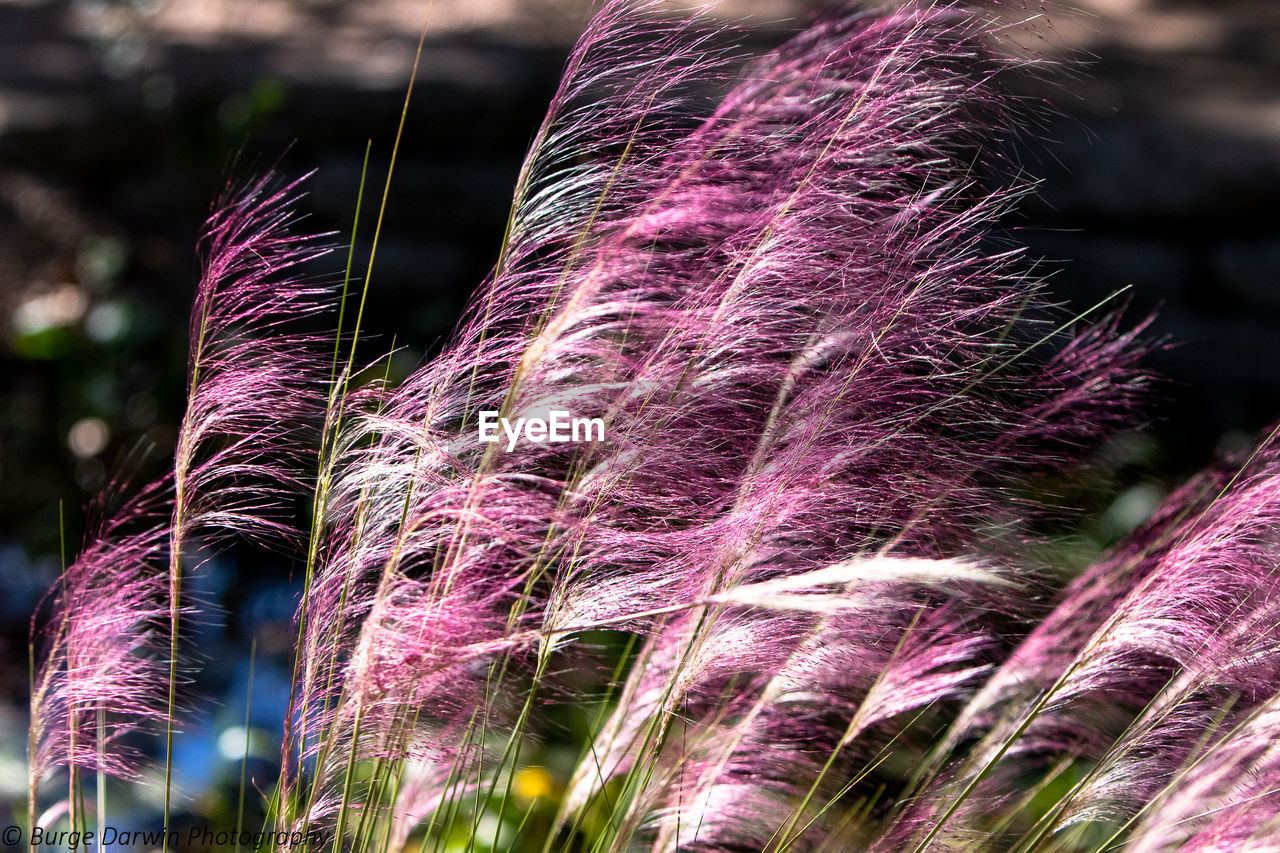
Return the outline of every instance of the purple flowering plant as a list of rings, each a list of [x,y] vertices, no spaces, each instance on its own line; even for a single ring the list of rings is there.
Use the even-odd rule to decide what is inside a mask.
[[[187,404],[171,474],[107,514],[51,593],[56,615],[33,635],[29,802],[31,821],[89,829],[106,821],[105,777],[153,787],[163,799],[165,850],[176,799],[172,756],[184,711],[186,582],[218,539],[232,535],[294,549],[306,566],[278,779],[262,793],[273,846],[340,850],[1033,851],[1280,850],[1280,601],[1276,585],[1280,458],[1271,440],[1186,482],[1145,524],[1060,589],[1042,548],[1043,523],[1073,510],[1053,495],[1056,478],[1085,464],[1097,443],[1134,426],[1148,379],[1138,363],[1150,344],[1110,312],[1064,315],[1016,250],[991,248],[995,225],[1031,188],[1002,144],[1025,120],[998,83],[1013,61],[992,46],[999,33],[983,16],[949,4],[908,3],[886,13],[836,5],[772,53],[744,62],[699,15],[662,12],[651,3],[607,0],[579,40],[520,176],[498,262],[443,352],[399,384],[356,358],[363,302],[348,268],[340,294],[299,272],[332,242],[301,230],[299,185],[268,178],[230,191],[208,222],[192,321]],[[480,416],[554,424],[558,411],[602,425],[588,440],[552,440],[527,426],[509,442],[485,440]],[[158,768],[135,745],[147,734],[163,743]],[[337,326],[329,337],[304,331],[317,315]],[[571,747],[535,762],[549,737]],[[291,517],[296,494],[310,496],[308,515]]]

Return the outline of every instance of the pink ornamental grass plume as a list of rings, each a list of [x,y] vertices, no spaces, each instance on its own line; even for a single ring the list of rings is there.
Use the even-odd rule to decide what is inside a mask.
[[[680,23],[663,24],[616,3],[605,10],[580,43],[524,175],[494,286],[472,307],[472,316],[449,349],[384,400],[344,445],[350,449],[330,497],[332,523],[313,596],[303,605],[309,615],[305,675],[300,687],[306,732],[333,729],[329,713],[334,701],[367,732],[374,730],[364,709],[371,685],[393,720],[403,716],[405,690],[413,691],[434,662],[460,658],[448,646],[487,638],[500,641],[541,553],[555,549],[551,531],[566,463],[549,449],[523,448],[517,455],[501,456],[476,440],[476,412],[486,409],[511,411],[504,398],[521,380],[544,304],[580,259],[582,234],[591,222],[622,216],[644,194],[638,184],[643,168],[581,160],[580,151],[619,149],[644,140],[653,153],[675,140],[682,86],[707,74],[705,54],[681,35],[688,29]],[[403,667],[403,689],[391,690],[395,672],[376,673],[383,646],[392,658],[418,660],[419,668]],[[476,685],[474,665],[468,673],[453,671],[454,694],[474,710],[476,696],[465,697],[464,684]],[[652,56],[636,54],[632,41],[643,36],[656,44]],[[457,617],[446,634],[432,629],[446,611]],[[350,662],[355,668],[346,680],[336,674]],[[392,625],[420,626],[407,632],[385,629]],[[359,685],[341,700],[343,684]],[[474,592],[485,606],[465,600]]]
[[[1107,413],[1130,392],[1125,347],[1105,329],[1083,338],[1050,363],[984,335],[1006,328],[1024,336],[1035,324],[1000,301],[1031,286],[1001,272],[1008,266],[977,254],[970,240],[999,201],[948,196],[934,207],[916,204],[919,233],[891,220],[913,194],[912,155],[924,151],[940,197],[945,192],[951,127],[962,139],[984,91],[966,76],[946,74],[956,22],[947,15],[862,19],[821,24],[753,70],[749,113],[738,123],[725,108],[707,126],[746,137],[757,123],[767,127],[770,144],[734,146],[732,169],[691,157],[724,198],[738,174],[779,177],[773,205],[743,205],[741,211],[764,210],[744,229],[709,244],[724,255],[690,291],[687,321],[670,332],[636,378],[634,428],[625,409],[612,420],[615,443],[633,440],[612,483],[601,474],[588,525],[604,523],[603,536],[590,529],[560,596],[576,616],[592,605],[627,612],[615,602],[629,591],[639,612],[671,598],[697,601],[752,578],[802,571],[879,547],[936,556],[984,547],[966,513],[985,514],[1007,503],[1020,466],[1052,468],[1054,429],[1097,424],[1106,417],[1066,417],[1074,405],[1098,405]],[[611,774],[631,775],[635,762],[624,753],[666,736],[647,716],[656,709],[636,697],[649,693],[668,701],[659,714],[698,718],[683,687],[657,685],[622,695],[615,718],[579,778],[602,788]],[[699,633],[715,631],[701,618],[672,627],[691,634],[665,667],[686,682],[686,663],[701,658]],[[661,248],[702,244],[665,233],[654,249],[641,243],[633,270],[666,270]],[[912,118],[941,111],[937,136],[913,127]],[[767,125],[769,83],[780,88],[780,119]],[[727,217],[716,211],[697,223],[704,242]],[[649,680],[664,668],[644,656],[635,677]],[[677,501],[704,482],[707,488],[679,514]],[[769,646],[784,660],[792,647],[783,634]],[[836,104],[811,116],[795,104]],[[700,187],[695,184],[686,200],[695,218]],[[893,169],[859,168],[855,154]],[[1092,400],[1073,385],[1077,376],[1100,397]],[[746,197],[768,182],[759,176],[742,189]],[[634,516],[659,500],[664,513]],[[883,101],[850,84],[861,79]],[[890,215],[878,199],[898,199]],[[881,607],[895,611],[894,599],[881,595]],[[592,555],[597,540],[611,549]],[[1021,397],[1030,412],[1009,405]]]
[[[1261,851],[1280,850],[1280,755],[1276,754],[1280,736],[1277,717],[1278,696],[1272,696],[1212,745],[1201,750],[1174,775],[1144,811],[1128,842],[1134,853],[1174,850],[1220,853],[1242,850]]]
[[[1068,719],[1098,691],[1108,691],[1118,711],[1141,704],[1141,711],[1061,807],[1063,825],[1105,817],[1128,818],[1145,810],[1160,791],[1187,770],[1207,744],[1224,745],[1246,736],[1235,733],[1280,692],[1280,601],[1275,594],[1280,575],[1280,460],[1273,447],[1263,447],[1197,520],[1180,532],[1176,545],[1164,556],[1156,570],[1135,588],[1098,629],[1053,697],[1055,714]],[[1221,807],[1235,804],[1229,796]]]
[[[176,544],[205,527],[244,534],[292,534],[292,524],[273,522],[273,514],[283,515],[272,499],[282,489],[294,491],[302,482],[303,437],[323,408],[327,366],[317,352],[320,341],[312,334],[296,331],[298,321],[327,309],[330,289],[311,283],[297,268],[329,252],[322,237],[298,234],[298,181],[283,185],[269,175],[248,186],[229,190],[206,222],[200,247],[204,261],[191,318],[187,403],[175,454],[174,477],[175,490],[174,533]]]
[[[1018,536],[992,537],[992,517],[1012,532],[1042,508],[1013,498],[1022,483],[1067,464],[1080,449],[1121,423],[1138,386],[1133,338],[1106,324],[1070,336],[1056,326],[1012,256],[983,252],[980,238],[1024,187],[979,188],[973,164],[996,156],[984,142],[1006,114],[980,24],[956,10],[912,7],[884,17],[840,9],[749,69],[700,124],[682,118],[701,103],[689,83],[721,67],[693,26],[659,21],[628,3],[607,4],[577,48],[525,171],[498,269],[447,352],[394,391],[346,439],[309,613],[302,715],[316,740],[293,745],[321,761],[313,801],[330,803],[341,822],[351,769],[364,758],[403,762],[477,797],[516,765],[533,699],[503,709],[503,681],[531,671],[536,690],[574,633],[611,625],[650,637],[594,757],[570,790],[569,806],[581,807],[615,774],[635,783],[638,760],[654,762],[676,714],[714,729],[726,684],[746,677],[745,710],[798,656],[820,697],[824,663],[804,660],[816,637],[831,637],[866,669],[829,715],[850,714],[874,684],[879,721],[963,692],[1016,614],[963,577],[933,585],[911,578],[816,580],[825,568],[876,555],[938,561],[983,552],[998,560]],[[476,440],[476,413],[489,408],[514,418],[560,408],[605,420],[608,439],[588,445],[485,445]],[[781,578],[813,576],[810,593],[793,598],[785,610],[865,612],[829,634],[829,616],[755,613],[733,592]],[[619,844],[665,796],[661,785],[622,804]],[[446,797],[411,780],[410,815]],[[476,731],[504,733],[508,744],[490,757]],[[876,678],[901,645],[900,677]],[[586,142],[608,157],[576,159]],[[968,605],[948,607],[957,582]]]
[[[172,510],[168,559],[170,658],[165,774],[165,844],[167,848],[172,775],[173,725],[185,551],[193,535],[207,528],[215,532],[292,534],[291,525],[274,519],[280,491],[301,485],[298,464],[299,432],[323,412],[326,371],[315,337],[292,330],[291,324],[324,308],[328,289],[310,284],[297,267],[328,252],[320,237],[300,236],[295,230],[298,181],[281,186],[269,175],[240,190],[229,193],[206,222],[201,244],[204,262],[192,312],[186,407],[175,450]]]
[[[1172,496],[1148,524],[1069,586],[1059,603],[965,707],[937,755],[977,739],[952,766],[942,768],[905,814],[898,828],[916,827],[916,838],[962,850],[984,835],[991,814],[1002,813],[1014,824],[1029,773],[1059,775],[1072,764],[1083,769],[1071,789],[1027,830],[1029,837],[1121,835],[1141,817],[1146,849],[1161,849],[1153,839],[1189,836],[1197,826],[1214,838],[1217,813],[1239,815],[1264,807],[1253,800],[1267,797],[1263,788],[1217,790],[1217,805],[1205,813],[1171,820],[1161,809],[1190,809],[1189,790],[1213,790],[1212,778],[1234,759],[1244,768],[1255,759],[1256,731],[1280,689],[1280,619],[1275,592],[1279,562],[1280,460],[1270,438],[1249,460],[1207,470]],[[900,849],[909,842],[893,832],[888,849]]]
[[[32,680],[29,768],[29,810],[36,814],[41,786],[61,767],[68,771],[72,785],[80,772],[100,773],[137,781],[141,756],[128,744],[135,733],[163,731],[166,724],[164,682],[166,668],[168,608],[164,596],[166,584],[162,567],[168,535],[162,489],[152,486],[105,523],[64,573],[52,595],[52,617],[37,633],[33,624],[33,646],[39,651],[39,663]]]
[[[229,191],[206,223],[202,240],[203,268],[192,313],[187,408],[180,427],[173,471],[110,515],[58,583],[51,618],[39,635],[45,638],[32,698],[32,808],[34,812],[38,779],[59,766],[136,779],[139,755],[127,747],[133,731],[164,730],[170,751],[180,703],[176,688],[181,668],[180,618],[186,609],[180,587],[196,546],[228,534],[293,538],[282,496],[299,486],[303,435],[323,413],[324,360],[307,356],[313,340],[291,324],[324,308],[326,289],[310,284],[297,268],[327,251],[320,238],[295,235],[297,182],[283,186],[268,176],[249,186]],[[172,764],[165,760],[166,822]]]

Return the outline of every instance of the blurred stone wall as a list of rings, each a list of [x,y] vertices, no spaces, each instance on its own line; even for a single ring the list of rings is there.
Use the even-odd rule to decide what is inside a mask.
[[[1033,253],[1063,263],[1053,289],[1074,305],[1087,306],[1126,285],[1135,312],[1159,311],[1153,329],[1173,345],[1151,360],[1167,377],[1157,433],[1169,448],[1167,464],[1183,471],[1201,464],[1216,444],[1234,446],[1280,415],[1280,141],[1280,4],[1265,0],[1083,0],[1076,14],[1050,13],[1041,31],[1048,54],[1076,64],[1057,73],[1056,86],[1026,87],[1064,112],[1045,129],[1051,159],[1031,167],[1045,182],[1038,201],[1026,208],[1026,241]]]

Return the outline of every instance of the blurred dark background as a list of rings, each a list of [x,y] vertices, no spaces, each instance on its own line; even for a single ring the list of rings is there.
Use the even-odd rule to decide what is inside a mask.
[[[193,249],[200,224],[227,178],[245,178],[275,164],[287,176],[316,169],[307,206],[315,228],[349,230],[366,143],[371,140],[370,185],[380,192],[420,26],[431,20],[372,283],[369,322],[377,347],[402,346],[396,369],[407,370],[435,347],[494,260],[518,166],[557,81],[567,49],[587,18],[583,0],[57,0],[0,0],[0,780],[0,795],[20,793],[23,746],[27,619],[59,570],[60,528],[71,552],[79,544],[86,500],[122,469],[153,476],[171,453],[183,394],[187,313],[197,270]],[[993,4],[1010,21],[1036,17],[1015,33],[1035,55],[1060,62],[1055,70],[1013,81],[1021,93],[1054,105],[1026,166],[1045,183],[1013,223],[1033,256],[1046,259],[1054,296],[1080,311],[1126,286],[1133,321],[1158,308],[1153,334],[1176,342],[1149,361],[1164,376],[1144,438],[1107,450],[1115,466],[1132,471],[1104,511],[1130,526],[1167,487],[1223,450],[1242,445],[1280,413],[1280,5],[1268,0],[1077,0],[1073,8],[1025,2]],[[286,648],[292,595],[287,564],[241,572],[227,555],[207,572],[205,597],[233,616],[206,620],[212,650],[228,636],[257,636],[268,653]],[[716,14],[747,19],[761,48],[781,40],[820,0],[732,0]],[[233,711],[240,663],[226,662],[213,692]],[[227,729],[211,717],[210,734]]]

